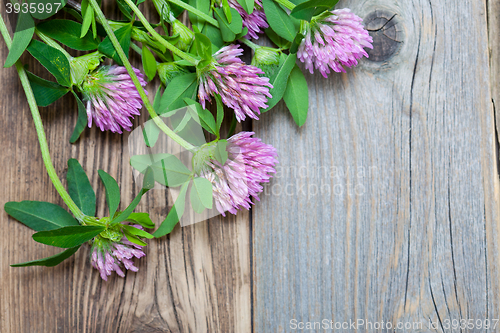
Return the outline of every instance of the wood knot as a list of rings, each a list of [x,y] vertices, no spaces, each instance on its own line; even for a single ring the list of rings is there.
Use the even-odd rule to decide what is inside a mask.
[[[373,40],[373,49],[366,49],[369,56],[369,60],[375,62],[382,62],[387,60],[398,51],[403,40],[403,35],[401,25],[396,14],[390,12],[385,10],[376,10],[368,15],[364,20],[365,26]]]

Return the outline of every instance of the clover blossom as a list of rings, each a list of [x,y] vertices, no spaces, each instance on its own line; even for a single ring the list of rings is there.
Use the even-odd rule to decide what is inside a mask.
[[[142,250],[143,246],[130,242],[122,231],[118,229],[119,230],[107,231],[99,235],[92,240],[91,259],[91,263],[93,267],[99,270],[101,278],[106,281],[114,270],[119,276],[124,277],[125,275],[122,269],[123,268],[137,273],[138,269],[134,264],[132,260],[134,258],[140,258],[146,255]],[[130,225],[130,227],[142,230],[144,229],[139,225]]]
[[[278,163],[276,150],[273,146],[263,143],[257,138],[253,138],[254,132],[241,132],[226,140],[228,141],[226,149],[228,153],[228,158],[223,165],[216,159],[212,159],[206,162],[209,168],[203,171],[200,176],[206,178],[212,183],[214,199],[217,210],[224,216],[226,211],[236,215],[237,210],[244,208],[249,209],[252,203],[251,197],[259,200],[258,196],[263,190],[261,183],[269,182],[272,173],[276,173],[274,166]]]
[[[369,56],[363,48],[372,48],[372,38],[361,24],[362,19],[346,8],[325,13],[316,18],[309,23],[304,22],[304,28],[303,33],[305,37],[300,44],[298,52],[298,58],[312,74],[316,67],[325,78],[330,72],[330,68],[336,72],[345,72],[344,66],[349,67],[356,66],[360,58]]]
[[[267,108],[267,99],[272,97],[268,90],[272,87],[267,77],[260,77],[259,74],[265,74],[262,70],[254,66],[247,65],[238,57],[243,54],[243,50],[237,45],[233,44],[222,48],[214,55],[214,60],[204,69],[198,69],[199,87],[198,95],[200,102],[204,109],[206,100],[211,101],[210,97],[220,93],[223,103],[234,110],[237,120],[240,122],[248,116],[253,119],[258,119],[257,114],[260,114],[260,108]]]
[[[252,13],[248,14],[238,2],[237,0],[228,0],[229,6],[237,10],[241,16],[243,20],[243,27],[248,28],[248,32],[245,37],[249,39],[257,39],[260,37],[257,35],[263,33],[262,29],[270,28],[267,21],[266,16],[264,12],[261,0],[255,0],[254,9]]]
[[[142,107],[142,101],[138,92],[125,67],[115,66],[103,66],[88,74],[83,81],[81,88],[88,118],[88,127],[92,127],[92,120],[94,120],[96,125],[103,131],[109,130],[115,133],[122,133],[122,128],[130,132],[132,125],[131,119],[136,115],[140,115],[140,111]],[[139,70],[134,68],[141,85],[145,87],[146,83],[143,75]]]

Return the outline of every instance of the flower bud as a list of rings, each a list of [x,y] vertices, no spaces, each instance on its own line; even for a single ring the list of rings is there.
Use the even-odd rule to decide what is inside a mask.
[[[261,69],[264,71],[266,77],[273,77],[276,72],[279,68],[280,58],[280,53],[277,49],[266,47],[260,47],[255,50],[254,56],[251,65],[252,65]]]
[[[183,51],[188,51],[188,50],[192,43],[194,38],[194,33],[187,27],[181,22],[179,20],[175,19],[176,20],[173,20],[171,24],[172,28],[172,34],[173,36],[178,35],[178,40],[176,44],[177,47]]]
[[[169,4],[167,0],[152,0],[153,4],[161,18],[166,22],[170,24],[175,18],[171,10],[170,4]]]
[[[99,223],[97,218],[95,217],[89,216],[85,216],[83,220],[83,225],[99,225],[102,223]]]
[[[176,77],[180,75],[188,73],[185,69],[172,62],[167,62],[169,63],[164,63],[158,64],[157,69],[161,82],[166,86]]]
[[[92,71],[98,67],[100,63],[103,56],[100,52],[97,51],[92,53],[70,59],[70,66],[71,78],[74,85],[82,85],[83,81],[89,72]]]

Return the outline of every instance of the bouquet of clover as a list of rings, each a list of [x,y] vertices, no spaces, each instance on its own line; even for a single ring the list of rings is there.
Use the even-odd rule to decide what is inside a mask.
[[[71,256],[85,243],[92,245],[91,262],[105,280],[113,271],[124,277],[124,269],[137,271],[132,259],[144,256],[145,239],[164,236],[172,231],[184,213],[188,191],[191,207],[198,213],[212,208],[223,214],[249,208],[275,172],[277,153],[273,147],[262,142],[250,132],[234,133],[235,125],[248,117],[257,120],[261,112],[267,112],[283,99],[298,127],[305,123],[309,105],[307,82],[296,61],[302,62],[311,73],[318,70],[325,78],[332,71],[339,72],[356,65],[360,58],[368,56],[363,48],[371,48],[372,39],[361,24],[362,20],[348,9],[335,9],[336,0],[151,0],[159,16],[159,23],[151,24],[138,7],[144,0],[116,0],[122,15],[122,20],[108,20],[102,11],[99,0],[84,0],[80,3],[70,0],[52,4],[49,0],[28,0],[28,11],[22,3],[7,3],[7,13],[18,13],[17,22],[12,40],[4,21],[0,18],[0,31],[9,50],[4,67],[15,65],[25,92],[38,136],[44,163],[51,180],[72,214],[55,204],[35,201],[9,202],[4,206],[7,213],[37,232],[33,236],[34,241],[66,249],[55,256],[14,265],[19,266],[39,265],[54,266]],[[38,108],[49,105],[69,92],[76,98],[79,115],[70,143],[74,143],[85,128],[94,124],[103,131],[118,133],[132,130],[132,120],[144,107],[151,117],[142,132],[147,146],[154,147],[161,132],[189,154],[190,165],[174,154],[161,153],[132,157],[131,165],[144,175],[142,191],[124,211],[119,211],[120,193],[117,182],[101,169],[98,174],[105,185],[109,216],[96,218],[95,194],[85,173],[79,163],[73,159],[68,162],[67,191],[63,186],[53,167]],[[156,183],[178,190],[176,202],[154,234],[144,231],[155,227],[148,214],[134,211],[141,198]],[[44,80],[27,71],[19,60],[25,49],[54,76],[55,81]],[[225,106],[232,110],[230,137],[222,140],[220,132]],[[162,85],[151,104],[143,87],[158,75]],[[142,58],[142,70],[132,67],[128,57],[131,49]],[[265,34],[276,47],[260,46],[251,41]],[[241,60],[244,51],[240,44],[246,45],[253,55],[251,66]],[[192,134],[196,125],[203,129],[203,136],[215,139],[207,142]],[[69,13],[75,19],[53,19],[57,10]],[[185,10],[191,23],[186,26],[178,18]],[[88,53],[77,57],[68,53],[70,49]],[[213,104],[213,111],[207,110],[207,102]]]

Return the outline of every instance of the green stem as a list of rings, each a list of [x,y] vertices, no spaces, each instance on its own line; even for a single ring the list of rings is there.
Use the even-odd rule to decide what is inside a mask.
[[[288,9],[291,10],[293,10],[296,6],[295,4],[288,0],[273,0],[276,2],[282,5]]]
[[[181,58],[190,62],[195,65],[198,63],[198,60],[186,53],[182,51],[164,39],[161,35],[156,32],[142,13],[134,3],[130,0],[125,0],[125,3],[130,7],[147,30],[157,41],[175,54]]]
[[[37,133],[43,159],[48,175],[57,191],[73,214],[81,223],[85,216],[71,198],[58,177],[51,159],[45,134],[42,121],[40,115],[33,92],[26,73],[19,59],[15,64],[15,65],[28,101]],[[0,31],[4,39],[8,49],[10,49],[12,43],[11,38],[3,20],[0,16]]]
[[[259,48],[263,47],[256,44],[245,38],[243,38],[239,40],[239,41],[244,44],[251,48],[251,49],[255,51],[256,50]]]
[[[137,53],[142,57],[142,50],[137,44],[133,43],[131,43],[130,46],[132,49],[133,50]]]
[[[124,52],[111,27],[107,21],[101,9],[95,0],[89,0],[90,5],[93,7],[95,13],[100,20],[105,30],[119,57],[123,63],[135,86],[142,100],[152,119],[159,128],[173,140],[186,149],[190,151],[194,151],[195,147],[186,141],[170,129],[162,120],[158,115],[152,106],[148,98],[144,89],[141,85],[129,61]]]
[[[69,60],[70,60],[74,58],[62,47],[55,41],[51,38],[41,32],[37,29],[35,31],[38,37],[44,42],[48,45],[62,52],[68,59]]]
[[[170,2],[196,15],[214,26],[218,28],[219,28],[219,25],[217,21],[212,17],[182,1],[183,0],[167,0]]]

